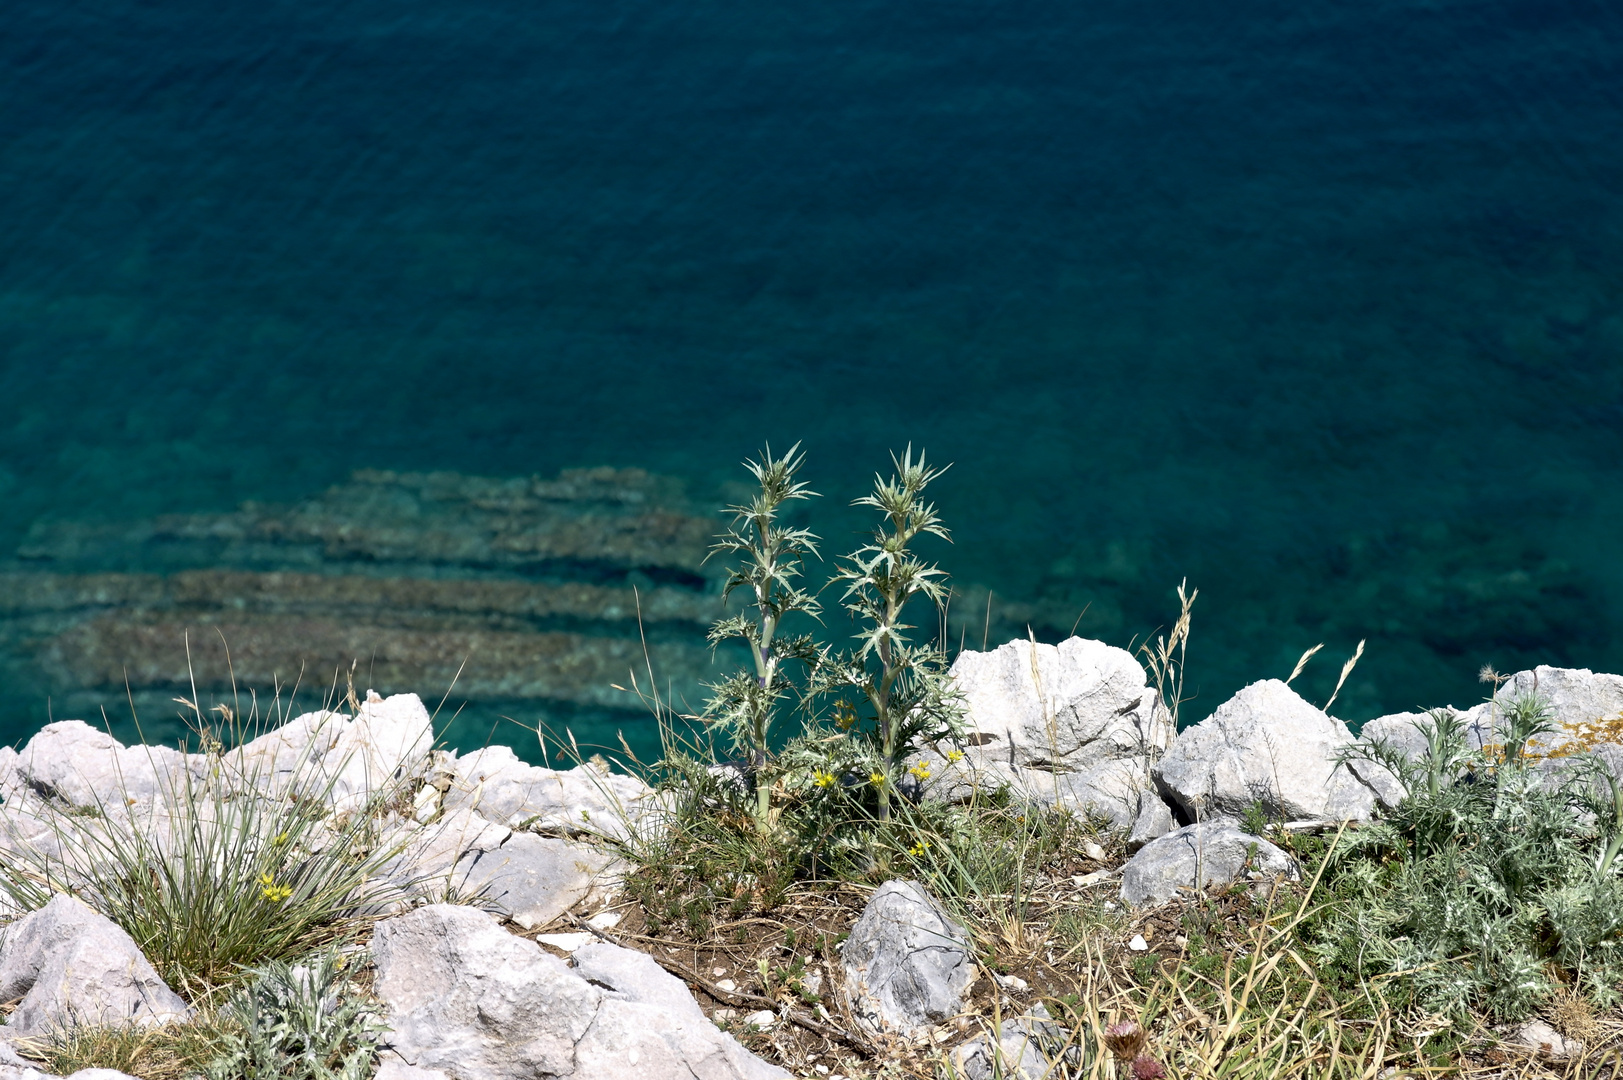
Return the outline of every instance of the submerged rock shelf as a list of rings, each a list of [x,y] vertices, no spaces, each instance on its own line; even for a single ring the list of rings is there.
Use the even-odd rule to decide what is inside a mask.
[[[259,692],[303,682],[305,700],[318,700],[354,662],[357,681],[389,691],[454,687],[457,700],[517,710],[606,710],[629,718],[637,702],[611,687],[644,666],[645,641],[662,680],[690,695],[713,666],[702,630],[721,610],[704,555],[717,525],[688,505],[677,482],[634,469],[569,470],[554,478],[493,479],[448,473],[357,472],[349,481],[290,508],[246,504],[235,511],[113,523],[58,522],[37,524],[0,577],[0,648],[14,696],[54,697],[57,715],[108,710],[115,720],[128,714],[127,687],[139,712],[166,718],[177,691],[229,702],[234,686]]]

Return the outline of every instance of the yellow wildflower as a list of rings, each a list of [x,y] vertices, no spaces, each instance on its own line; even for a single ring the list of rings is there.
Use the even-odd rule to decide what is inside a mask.
[[[945,757],[950,764],[955,764],[963,760],[964,754],[960,751],[955,749],[951,749],[946,752]]]
[[[285,885],[277,885],[271,873],[262,873],[258,879],[263,898],[274,903],[279,903],[288,899],[291,894],[291,888]]]
[[[927,850],[929,845],[926,840],[921,839],[912,846],[908,851],[909,856],[920,857],[924,855]]]
[[[882,771],[874,770],[870,775],[869,780],[872,785],[876,787],[883,787],[886,781],[886,776]]]
[[[832,773],[822,770],[817,770],[814,774],[814,782],[817,787],[826,789],[835,785],[837,781],[836,777]]]
[[[843,731],[850,731],[857,721],[857,713],[849,702],[842,700],[835,704],[834,718],[836,725]]]
[[[931,771],[927,763],[921,761],[913,765],[909,770],[910,774],[921,782],[930,778]]]

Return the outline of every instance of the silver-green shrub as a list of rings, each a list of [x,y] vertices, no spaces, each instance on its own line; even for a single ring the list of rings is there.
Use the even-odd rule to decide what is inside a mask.
[[[231,1001],[226,1011],[231,1024],[224,1051],[206,1069],[207,1080],[365,1080],[373,1074],[379,1040],[388,1028],[380,1019],[375,1005],[363,996],[341,966],[340,955],[330,950],[315,955],[298,965],[277,961],[253,970],[251,980]]]
[[[1623,793],[1603,762],[1590,755],[1551,756],[1538,751],[1536,740],[1553,729],[1548,703],[1530,694],[1509,701],[1495,727],[1503,741],[1474,749],[1459,715],[1440,709],[1419,725],[1426,745],[1415,759],[1381,743],[1359,752],[1397,773],[1410,793],[1386,819],[1349,833],[1331,853],[1326,879],[1333,901],[1306,931],[1324,965],[1381,986],[1429,1012],[1464,1018],[1473,1008],[1505,1020],[1523,1018],[1545,1001],[1559,982],[1570,982],[1603,1008],[1617,1004],[1623,979],[1623,880],[1618,853],[1623,843]]]

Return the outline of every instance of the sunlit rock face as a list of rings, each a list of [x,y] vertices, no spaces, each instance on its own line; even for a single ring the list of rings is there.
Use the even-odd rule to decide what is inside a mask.
[[[175,696],[230,700],[232,687],[260,692],[302,685],[302,699],[369,689],[453,688],[457,701],[622,711],[640,708],[636,698],[613,688],[646,673],[645,640],[662,692],[674,688],[691,698],[715,666],[702,631],[720,609],[706,555],[717,519],[689,506],[676,482],[634,469],[568,470],[554,478],[495,479],[447,473],[358,472],[347,482],[295,506],[244,505],[231,513],[176,515],[119,523],[51,522],[35,526],[0,580],[0,642],[17,684],[54,697],[57,716],[126,701],[172,717]]]

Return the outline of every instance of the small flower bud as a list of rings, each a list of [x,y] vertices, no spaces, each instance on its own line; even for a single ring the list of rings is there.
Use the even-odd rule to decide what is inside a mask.
[[[1164,1080],[1165,1075],[1165,1069],[1156,1059],[1147,1055],[1141,1054],[1132,1059],[1131,1072],[1134,1080]]]

